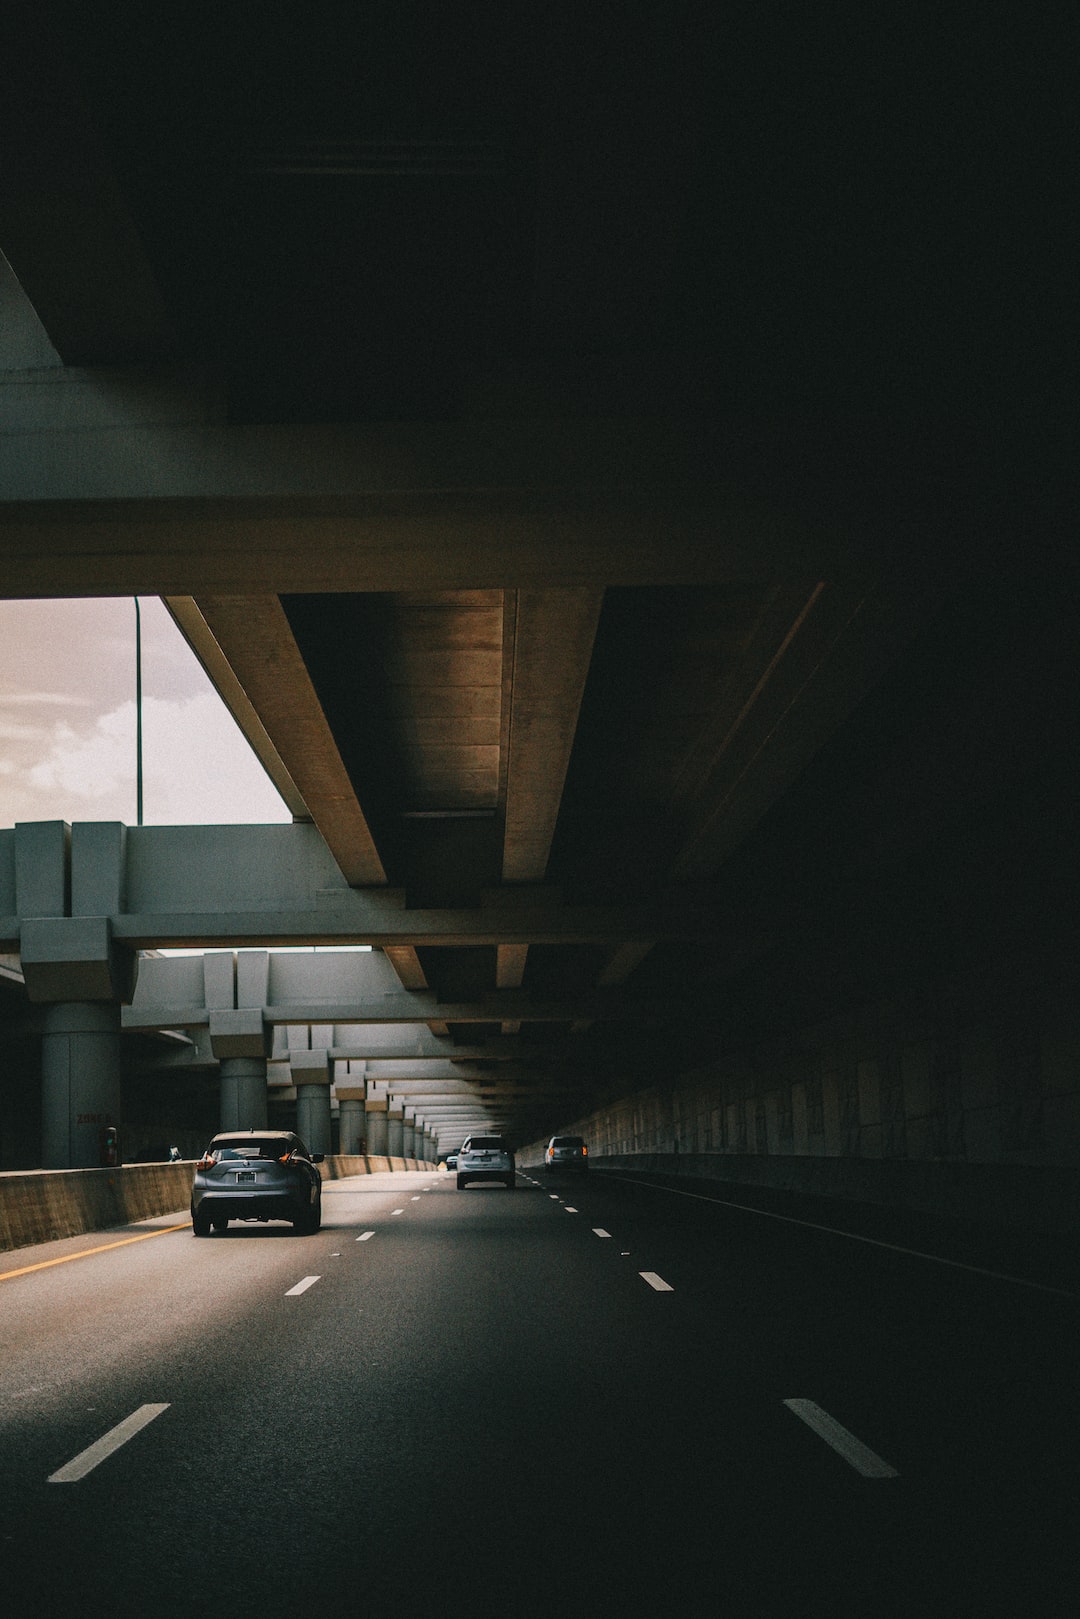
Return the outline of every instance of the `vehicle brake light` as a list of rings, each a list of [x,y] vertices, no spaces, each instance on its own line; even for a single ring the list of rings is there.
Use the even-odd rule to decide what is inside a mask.
[[[213,1166],[216,1160],[213,1154],[208,1154],[201,1157],[196,1166],[196,1170],[204,1170]]]
[[[582,1149],[582,1157],[588,1156],[588,1147],[583,1145],[581,1151]]]

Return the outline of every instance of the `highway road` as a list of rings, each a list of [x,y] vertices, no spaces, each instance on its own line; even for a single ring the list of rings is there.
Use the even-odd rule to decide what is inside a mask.
[[[1077,1611],[1077,1361],[1080,1290],[1044,1269],[991,1274],[985,1257],[890,1229],[839,1234],[792,1200],[697,1196],[604,1175],[552,1186],[531,1170],[513,1194],[495,1186],[456,1191],[452,1174],[386,1174],[326,1184],[322,1232],[297,1238],[286,1225],[232,1225],[226,1234],[196,1241],[183,1215],[0,1255],[0,1538],[4,1593],[37,1614],[190,1615],[417,1614],[714,1615],[1071,1615]]]

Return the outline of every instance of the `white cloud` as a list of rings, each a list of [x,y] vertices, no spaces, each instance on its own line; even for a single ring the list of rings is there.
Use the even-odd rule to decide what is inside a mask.
[[[87,696],[73,695],[69,692],[51,691],[9,692],[0,693],[0,708],[48,705],[66,707],[93,707],[93,700]]]
[[[288,822],[291,816],[216,694],[208,689],[192,698],[170,699],[147,698],[143,710],[144,813],[147,825]],[[91,727],[77,729],[68,718],[49,727],[34,729],[42,739],[18,775],[13,819],[119,819],[131,824],[136,820],[136,719],[134,702],[128,701],[99,716]],[[19,737],[24,748],[33,737]]]
[[[11,743],[20,744],[41,742],[50,735],[49,725],[0,719],[0,743]]]

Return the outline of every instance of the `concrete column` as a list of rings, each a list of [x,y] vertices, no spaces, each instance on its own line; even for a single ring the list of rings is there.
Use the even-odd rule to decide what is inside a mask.
[[[362,1087],[345,1091],[339,1086],[337,1090],[339,1106],[339,1149],[342,1154],[352,1155],[361,1152],[365,1134],[365,1107]]]
[[[389,1152],[388,1139],[388,1099],[384,1096],[367,1095],[365,1104],[366,1151],[369,1155],[387,1156]]]
[[[388,1121],[387,1125],[388,1143],[387,1150],[390,1157],[404,1157],[403,1140],[404,1107],[402,1103],[390,1096],[387,1117]]]
[[[220,1126],[222,1130],[265,1128],[268,1122],[267,1086],[267,1058],[272,1039],[263,1022],[261,1011],[254,1008],[211,1008],[208,1015],[210,1046],[219,1063],[220,1083]],[[227,966],[231,985],[231,961],[221,956],[203,958],[204,974],[208,979],[210,966],[218,971]]]
[[[53,1003],[44,1010],[42,1048],[42,1153],[44,1169],[95,1168],[102,1164],[102,1132],[107,1126],[120,1126],[122,1104],[120,1006],[109,1002]],[[122,1159],[124,1142],[120,1139],[119,1152]]]
[[[260,1129],[266,1128],[268,1120],[267,1097],[267,1063],[265,1058],[251,1057],[229,1057],[220,1060],[221,1107],[220,1105],[221,1130]]]
[[[414,1159],[416,1155],[415,1147],[416,1143],[416,1127],[415,1114],[410,1111],[406,1111],[403,1116],[402,1127],[402,1155],[407,1159]]]
[[[332,1131],[329,1086],[297,1084],[297,1133],[312,1152],[330,1153],[332,1149]]]
[[[297,1099],[297,1131],[310,1151],[328,1153],[332,1152],[332,1135],[330,1085],[330,1063],[328,1053],[325,1049],[315,1051],[302,1049],[290,1051],[290,1066]]]

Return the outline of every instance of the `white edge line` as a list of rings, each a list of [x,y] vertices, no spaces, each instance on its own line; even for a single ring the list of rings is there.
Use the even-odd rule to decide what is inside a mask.
[[[641,1178],[606,1169],[602,1173],[656,1190],[712,1203],[818,1231],[994,1279],[1068,1298],[1080,1297],[1076,1291],[1037,1282],[1011,1274],[968,1264],[941,1256],[872,1238],[838,1228],[811,1222],[723,1199],[657,1184]]]
[[[317,1275],[313,1275],[304,1278],[294,1286],[286,1291],[285,1297],[300,1295],[321,1278]]]
[[[638,1273],[653,1289],[659,1292],[674,1291],[674,1288],[660,1277],[657,1273],[649,1271],[642,1271]]]
[[[47,1483],[68,1483],[80,1480],[148,1424],[168,1408],[168,1403],[155,1404],[144,1404],[101,1438],[85,1449],[59,1470],[49,1476]]]
[[[783,1403],[827,1443],[851,1466],[865,1478],[890,1478],[899,1476],[896,1469],[892,1467],[816,1403],[806,1399],[786,1399]]]

